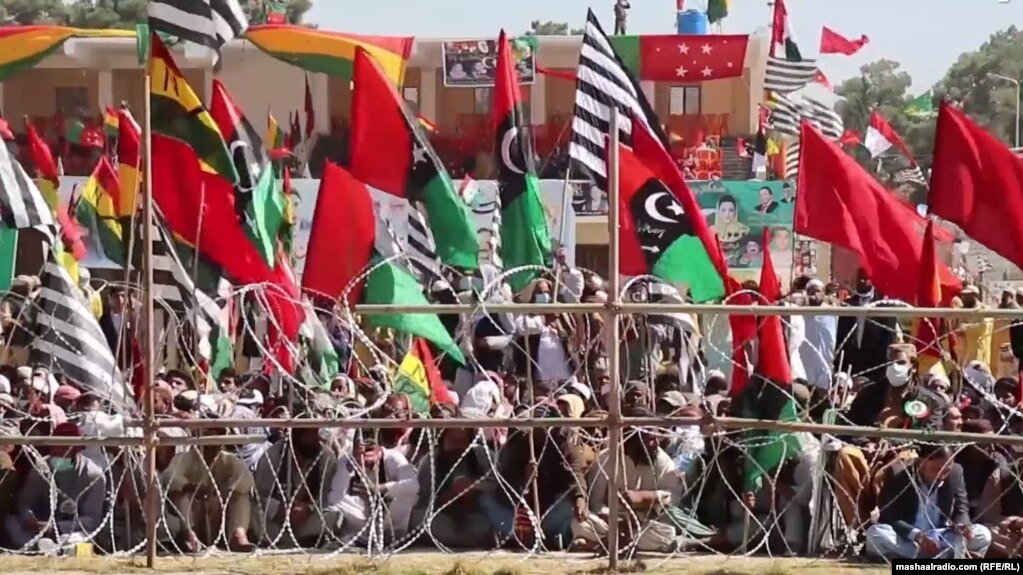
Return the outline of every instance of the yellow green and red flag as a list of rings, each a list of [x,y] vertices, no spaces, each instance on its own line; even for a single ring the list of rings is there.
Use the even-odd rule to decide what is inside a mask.
[[[390,80],[398,85],[402,84],[406,62],[409,56],[413,41],[413,37],[369,36],[325,31],[285,24],[265,24],[267,25],[250,26],[246,32],[246,38],[258,48],[273,57],[311,72],[351,78],[356,51],[360,46],[373,56]]]
[[[89,30],[57,26],[0,26],[0,83],[19,72],[32,67],[41,60],[57,51],[68,39],[83,37],[134,38],[134,32],[129,30]]]
[[[105,133],[109,137],[117,137],[119,132],[119,120],[118,113],[110,106],[106,106],[104,112],[103,120]]]
[[[88,249],[96,255],[104,257],[122,265],[126,263],[123,245],[122,227],[118,217],[116,202],[120,195],[120,185],[117,174],[108,158],[104,154],[83,188],[75,208],[76,218],[80,224],[86,226],[89,232],[89,242]]]

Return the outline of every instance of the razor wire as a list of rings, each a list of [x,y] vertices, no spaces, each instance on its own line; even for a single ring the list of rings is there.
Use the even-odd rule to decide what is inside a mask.
[[[495,539],[493,546],[516,545],[525,552],[524,558],[548,550],[543,541],[544,523],[554,509],[564,513],[564,504],[558,509],[556,503],[537,516],[525,493],[517,493],[501,473],[501,448],[508,445],[507,441],[525,435],[522,430],[513,430],[503,446],[498,446],[483,429],[471,434],[471,442],[453,455],[454,461],[445,472],[439,473],[437,461],[439,451],[444,445],[444,435],[450,431],[423,430],[408,445],[404,481],[408,481],[407,471],[415,461],[416,480],[421,472],[428,477],[429,494],[416,492],[416,506],[425,495],[425,508],[416,522],[412,522],[412,508],[408,518],[398,520],[408,526],[404,533],[394,532],[394,522],[387,495],[368,487],[363,499],[364,523],[356,529],[345,532],[343,520],[335,531],[326,527],[337,520],[339,507],[328,505],[304,505],[305,511],[293,513],[295,509],[304,507],[298,496],[299,489],[292,489],[272,514],[265,502],[271,498],[254,486],[249,493],[252,515],[260,518],[251,532],[259,533],[259,524],[274,523],[275,537],[257,539],[251,553],[260,554],[286,552],[291,543],[299,543],[301,526],[314,515],[324,527],[314,546],[326,556],[355,551],[381,557],[406,551],[424,543],[445,550],[452,548],[434,533],[434,524],[439,517],[450,515],[460,502],[465,503],[482,484],[507,497],[514,505],[512,521],[521,508],[521,521],[528,523],[534,534],[533,541],[518,540],[520,534],[514,529]],[[194,496],[187,497],[173,485],[175,476],[161,474],[160,482],[162,506],[158,532],[169,535],[160,544],[165,551],[175,553],[190,551],[211,554],[218,544],[230,543],[230,534],[226,532],[230,505],[236,490],[230,482],[195,480]],[[758,447],[744,432],[715,430],[709,420],[701,437],[706,445],[714,444],[714,451],[707,458],[698,458],[704,468],[686,483],[685,496],[675,503],[697,508],[711,497],[709,490],[725,488],[726,512],[734,519],[746,512],[745,490],[735,484],[736,455],[727,455],[728,450],[738,453]],[[40,551],[44,546],[51,552],[65,551],[81,541],[102,541],[101,532],[111,532],[111,554],[129,554],[138,551],[144,543],[130,536],[115,537],[117,523],[124,523],[125,515],[118,517],[116,502],[127,487],[126,478],[131,479],[137,494],[140,450],[128,448],[114,453],[106,471],[128,464],[116,481],[111,470],[108,480],[104,479],[107,503],[102,522],[96,529],[80,533],[80,537],[52,540],[53,545],[37,545],[44,538],[38,533],[18,550],[24,551],[33,544]],[[335,473],[342,464],[348,470],[350,481],[357,480],[368,486],[380,480],[369,476],[365,467],[354,455],[354,433],[323,430],[316,432],[322,448],[311,463],[295,453],[295,431],[280,433],[276,441],[279,465],[268,474],[263,467],[264,489],[281,490],[289,480],[286,473],[280,473],[281,466],[298,465],[300,459],[307,465],[316,467],[322,463],[329,468],[332,460]],[[770,544],[775,530],[783,524],[786,512],[798,504],[794,501],[788,501],[779,511],[772,506],[766,518],[750,512],[748,520],[743,520],[740,552],[746,554],[765,552],[773,554],[778,552],[778,546]],[[176,524],[179,531],[184,511],[181,507],[194,504],[197,499],[205,506],[200,508],[215,512],[202,517],[208,523],[214,523],[211,536],[197,549],[187,549],[170,535]],[[621,551],[627,555],[650,552],[645,536],[660,529],[649,516],[627,501],[623,507],[633,528],[626,531],[633,535]],[[342,310],[315,308],[316,312],[324,312],[339,320],[341,313],[352,336],[369,349],[373,358],[379,363],[398,364],[397,358],[382,350],[357,321],[351,309]],[[460,465],[476,453],[483,455],[484,470],[470,482],[463,482],[458,493],[446,494],[443,501],[437,491],[453,476]],[[197,454],[202,448],[187,448],[177,450],[169,460],[191,458],[192,468],[209,475],[226,461],[239,456],[229,451],[220,450],[209,459]],[[555,454],[555,460],[567,461],[564,438],[553,438],[550,431],[539,434],[529,430],[529,442],[540,442],[537,457],[541,462],[547,453]],[[386,394],[381,394],[375,403],[351,411],[323,409],[320,415],[328,417],[362,418],[380,409],[387,401]],[[476,310],[468,316],[488,315],[487,305],[495,302],[487,296],[509,275],[524,270],[510,270],[503,273],[475,298]],[[720,551],[712,541],[679,541],[674,548],[657,549],[668,558],[678,552],[691,550]],[[652,435],[669,442],[683,439],[682,429],[627,430],[627,444],[634,437]],[[26,448],[27,457],[33,458],[33,470],[50,485],[57,486],[48,465],[43,465],[43,455],[33,448]],[[265,357],[274,357],[259,336],[257,326],[251,324],[248,314],[239,315],[242,333],[253,337]],[[264,286],[245,286],[233,290],[227,300],[243,301],[250,295],[265,301]],[[818,464],[812,471],[822,476],[821,484],[833,490],[847,488],[848,481],[828,473]],[[576,439],[592,441],[595,452],[605,449],[606,440],[575,429],[564,430]],[[292,392],[308,383],[288,374],[278,374]],[[779,466],[769,478],[771,484],[778,485],[784,482]],[[594,463],[592,478],[606,473],[599,458]],[[161,336],[164,342],[184,328],[172,326]],[[300,473],[298,477],[290,476],[291,483],[305,484],[310,481],[307,474]],[[718,349],[705,338],[702,344],[730,357],[732,350]],[[59,512],[57,494],[50,498],[52,516]],[[794,550],[785,540],[781,553],[806,553],[806,550]],[[483,368],[471,353],[466,357],[478,371]],[[261,470],[258,463],[254,469],[248,469],[254,483]],[[632,280],[622,287],[622,294],[627,293],[638,280]],[[594,552],[602,552],[603,543],[598,536]],[[586,343],[600,342],[602,337],[597,332]],[[961,445],[956,448],[956,453],[961,453],[974,445]],[[822,446],[818,444],[816,458],[824,460]],[[355,357],[361,368],[370,369],[360,358]],[[698,371],[705,371],[705,367],[697,357]],[[583,348],[582,354],[584,361],[591,350]],[[323,491],[322,476],[328,474],[323,470],[318,491]],[[588,516],[578,523],[593,522],[592,518]],[[538,267],[527,271],[552,271]],[[587,477],[586,490],[591,486],[591,477]],[[463,333],[459,340],[469,339],[469,334]],[[222,414],[226,414],[228,405],[222,404]],[[821,487],[815,489],[818,495],[826,490]],[[997,398],[988,396],[985,400],[997,402]],[[535,472],[529,469],[527,483]],[[807,460],[812,461],[815,453],[811,451]],[[518,351],[526,351],[515,341]],[[259,462],[268,456],[264,450]],[[322,392],[312,397],[323,399]],[[1012,477],[1019,481],[1014,469]],[[711,319],[711,326],[720,318]],[[388,382],[393,387],[393,375]],[[824,513],[818,509],[810,513]],[[297,521],[303,514],[305,521]],[[299,306],[301,301],[290,301]],[[883,310],[879,310],[878,316],[883,316]],[[618,374],[609,374],[613,380]]]

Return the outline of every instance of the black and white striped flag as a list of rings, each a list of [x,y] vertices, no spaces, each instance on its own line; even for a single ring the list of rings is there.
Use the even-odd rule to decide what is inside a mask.
[[[408,213],[408,219],[407,254],[413,267],[420,272],[422,281],[430,282],[441,277],[440,261],[438,256],[434,237],[419,204],[410,205]]]
[[[610,134],[610,112],[612,105],[619,110],[618,126],[621,142],[628,145],[631,141],[631,126],[633,117],[646,124],[660,142],[667,141],[654,112],[635,79],[631,76],[616,53],[591,9],[588,13],[577,71],[577,85],[569,155],[581,169],[583,173],[589,176],[599,188],[606,190],[606,148],[605,137]]]
[[[801,88],[814,81],[818,69],[815,60],[790,61],[782,57],[768,56],[765,80],[765,90],[786,93],[792,92]]]
[[[844,132],[844,123],[841,117],[833,108],[811,97],[803,97],[803,119],[808,121],[824,135],[830,139],[837,140],[841,138]]]
[[[844,123],[839,115],[834,110],[818,100],[804,95],[799,101],[777,92],[772,92],[770,96],[771,108],[770,126],[775,132],[799,137],[801,122],[805,120],[830,140],[838,140],[844,132]],[[789,144],[785,153],[785,178],[794,179],[798,176],[799,160],[799,143],[797,139]]]
[[[771,92],[769,96],[770,112],[768,128],[782,134],[800,136],[800,123],[803,116],[803,106],[798,102],[794,101],[783,94],[776,92]]]
[[[86,390],[92,391],[102,398],[107,399],[120,411],[126,411],[130,404],[130,391],[122,384],[113,353],[94,315],[78,295],[78,289],[67,271],[57,263],[51,254],[40,275],[41,288],[38,297],[37,336],[32,343],[32,363],[63,374]]]
[[[893,175],[893,180],[896,185],[912,184],[922,186],[927,186],[927,179],[922,170],[918,165],[914,165],[900,170]]]
[[[797,179],[798,175],[800,155],[800,144],[798,140],[789,143],[785,149],[785,179],[793,180]]]
[[[30,178],[17,160],[11,157],[6,145],[0,144],[0,224],[9,229],[24,229],[33,228],[38,230],[46,236],[51,247],[55,245],[58,234],[58,224],[49,206],[34,181]]]
[[[205,46],[216,52],[218,60],[223,45],[242,35],[248,26],[248,20],[238,0],[151,0],[149,4],[149,25],[152,31],[166,33],[182,40]]]

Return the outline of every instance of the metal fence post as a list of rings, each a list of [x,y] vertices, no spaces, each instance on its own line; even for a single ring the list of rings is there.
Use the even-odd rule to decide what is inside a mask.
[[[155,419],[153,378],[155,374],[155,356],[156,336],[155,332],[152,257],[153,213],[154,209],[152,179],[152,143],[151,76],[147,70],[144,81],[145,87],[145,172],[143,208],[143,268],[142,272],[143,294],[143,317],[145,338],[144,357],[134,359],[143,362],[145,372],[143,397],[144,401],[144,426],[146,491],[145,496],[146,542],[146,562],[148,568],[154,569],[157,551],[156,538],[159,500],[157,496],[156,461],[157,427]]]
[[[605,328],[611,385],[607,422],[609,441],[609,457],[608,508],[609,512],[608,529],[609,571],[614,572],[618,571],[619,555],[619,501],[621,476],[622,426],[620,366],[620,340],[619,307],[620,301],[618,200],[619,194],[619,163],[618,158],[619,136],[618,124],[619,112],[613,105],[610,111],[610,140],[608,146],[609,151],[607,165],[609,253],[609,281]]]

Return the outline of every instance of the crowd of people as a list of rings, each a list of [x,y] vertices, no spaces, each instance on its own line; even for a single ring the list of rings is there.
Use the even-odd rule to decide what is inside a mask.
[[[755,345],[743,365],[734,364],[728,318],[665,314],[621,317],[620,372],[610,371],[604,314],[508,314],[487,312],[487,302],[607,302],[609,295],[601,277],[562,265],[514,295],[506,283],[486,290],[482,276],[435,281],[429,288],[432,302],[476,302],[476,313],[440,315],[442,322],[466,353],[466,365],[439,354],[443,391],[424,410],[394,390],[394,365],[376,362],[370,348],[399,363],[408,341],[391,331],[367,328],[359,337],[334,314],[322,314],[345,370],[318,386],[256,369],[261,347],[241,345],[237,363],[212,378],[170,359],[155,375],[153,398],[162,437],[188,437],[190,432],[167,422],[206,419],[193,435],[236,436],[238,445],[158,446],[159,544],[166,553],[196,552],[214,546],[242,552],[263,548],[398,550],[413,546],[463,549],[569,550],[603,553],[614,520],[626,552],[741,551],[794,555],[830,552],[876,559],[951,556],[1020,557],[1023,538],[1023,448],[981,444],[947,445],[793,433],[798,445],[750,480],[756,446],[773,440],[765,433],[725,430],[718,417],[744,415],[776,389],[794,400],[798,419],[847,425],[957,431],[1014,436],[1023,432],[1018,373],[1023,346],[1023,324],[989,320],[946,322],[942,354],[919,353],[911,341],[912,328],[884,315],[884,303],[864,275],[838,300],[840,285],[799,277],[781,303],[819,307],[819,314],[786,318],[784,326],[793,381],[766,380],[753,373],[743,393],[730,393],[735,372],[757,365]],[[18,552],[59,552],[83,541],[106,553],[139,551],[145,538],[145,480],[142,448],[0,446],[0,544]],[[4,351],[0,377],[0,432],[5,436],[120,437],[141,435],[136,414],[111,412],[105,398],[30,358],[35,278],[20,276],[0,306]],[[619,382],[624,415],[687,417],[685,425],[625,428],[619,485],[608,480],[611,456],[604,428],[566,427],[426,430],[398,424],[382,429],[236,427],[238,420],[266,418],[379,419],[597,418],[607,414],[613,386]],[[97,316],[112,346],[133,321],[130,293],[112,287],[96,291],[84,273],[81,297]],[[630,301],[682,301],[673,288],[639,281],[627,287]],[[837,306],[877,306],[867,319],[834,316]],[[955,303],[967,307],[981,307],[980,289],[968,285]],[[1023,294],[1005,293],[1003,306],[1020,307]],[[617,490],[620,516],[609,516]]]

